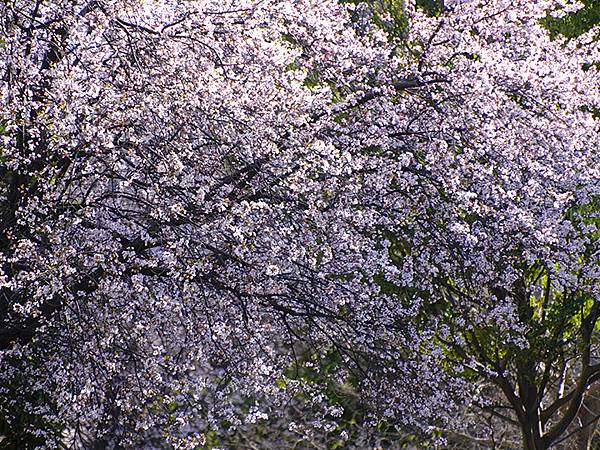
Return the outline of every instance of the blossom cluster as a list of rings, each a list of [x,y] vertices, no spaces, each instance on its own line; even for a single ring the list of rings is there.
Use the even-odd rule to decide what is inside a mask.
[[[561,292],[576,292],[600,304],[597,229],[582,211],[600,196],[599,125],[590,112],[600,107],[597,43],[592,32],[573,41],[550,40],[540,21],[554,3],[522,1],[452,2],[444,14],[432,18],[408,3],[406,36],[390,38],[381,27],[364,19],[370,7],[327,0],[21,0],[2,4],[0,63],[2,100],[0,270],[0,338],[2,378],[25,377],[30,390],[45,390],[51,408],[35,412],[66,424],[72,442],[131,446],[158,429],[169,430],[175,440],[202,442],[185,432],[266,420],[291,394],[313,387],[297,376],[299,367],[335,352],[341,360],[337,381],[357,380],[357,388],[383,419],[421,428],[450,423],[470,392],[464,380],[448,373],[448,361],[491,378],[501,375],[492,363],[451,354],[450,348],[465,348],[467,336],[492,323],[510,346],[527,350],[531,329],[520,308],[549,284]],[[547,277],[524,285],[526,267],[543,266]],[[322,404],[326,415],[336,407]],[[328,403],[315,394],[315,404]],[[39,362],[15,365],[14,360]]]

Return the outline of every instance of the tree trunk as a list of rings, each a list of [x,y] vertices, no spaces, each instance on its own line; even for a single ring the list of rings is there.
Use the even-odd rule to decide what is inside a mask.
[[[525,423],[521,423],[521,427],[523,439],[523,446],[524,450],[548,450],[550,447],[542,437],[542,433],[541,420],[538,414],[532,414]]]

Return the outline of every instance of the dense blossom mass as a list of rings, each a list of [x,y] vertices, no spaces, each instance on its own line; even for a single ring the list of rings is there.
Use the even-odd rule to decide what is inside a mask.
[[[600,314],[598,215],[600,209],[599,54],[595,28],[575,39],[550,39],[541,19],[570,11],[551,1],[508,0],[449,2],[440,14],[430,15],[409,3],[386,10],[377,3],[300,0],[9,0],[0,6],[1,139],[0,296],[0,385],[5,421],[18,410],[41,418],[36,432],[50,449],[59,441],[83,448],[202,445],[209,431],[268,420],[293,398],[306,398],[315,412],[307,428],[329,427],[344,411],[322,388],[331,383],[352,386],[372,419],[419,431],[469,429],[467,409],[478,406],[493,412],[498,398],[508,406],[493,417],[513,421],[527,449],[546,449],[567,433],[599,372],[596,324]],[[324,362],[334,360],[336,370],[323,370]]]

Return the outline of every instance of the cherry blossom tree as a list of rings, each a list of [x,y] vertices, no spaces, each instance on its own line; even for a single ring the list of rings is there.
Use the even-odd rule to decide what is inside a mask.
[[[8,418],[14,404],[63,428],[34,430],[51,448],[58,440],[84,448],[118,448],[143,445],[202,446],[208,430],[256,423],[276,414],[291,397],[308,396],[316,427],[326,427],[344,412],[322,385],[352,385],[373,418],[420,430],[469,428],[458,412],[472,403],[519,429],[526,449],[545,449],[565,437],[598,374],[596,325],[600,314],[598,224],[600,172],[598,126],[592,113],[598,105],[597,44],[591,31],[568,41],[550,38],[542,23],[554,3],[518,1],[451,2],[426,14],[412,5],[303,0],[95,0],[18,0],[2,4],[2,178],[0,340],[3,388],[15,384],[42,397],[13,399],[2,405]],[[474,380],[485,382],[506,399],[498,405]],[[336,370],[323,371],[323,361],[334,358]]]

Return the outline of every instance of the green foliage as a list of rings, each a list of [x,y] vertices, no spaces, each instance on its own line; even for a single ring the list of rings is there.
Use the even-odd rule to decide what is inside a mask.
[[[586,105],[582,105],[580,108],[581,111],[590,113],[594,119],[600,119],[600,109],[593,106]]]
[[[293,379],[299,380],[311,386],[324,386],[322,392],[330,404],[337,405],[344,409],[341,416],[332,418],[337,426],[328,436],[326,440],[327,448],[332,450],[336,449],[355,448],[361,432],[365,430],[366,423],[370,420],[369,409],[362,401],[360,395],[360,383],[356,374],[349,374],[343,381],[339,380],[338,374],[344,371],[347,366],[339,352],[333,348],[323,352],[308,352],[304,358],[304,363],[300,363],[299,367],[289,371],[288,376]],[[377,433],[380,438],[379,447],[388,448],[408,448],[412,444],[425,442],[424,437],[404,429],[396,424],[379,419],[376,424]],[[343,435],[347,437],[343,439],[338,437]]]
[[[386,32],[390,40],[401,39],[405,38],[408,25],[408,20],[404,12],[404,0],[379,0],[374,3],[374,9],[373,20],[375,24]]]
[[[429,448],[427,437],[403,428],[395,424],[380,420],[374,422],[360,396],[359,379],[349,373],[342,381],[339,375],[347,367],[339,351],[333,348],[319,350],[306,348],[298,357],[297,363],[286,371],[285,378],[277,380],[275,384],[279,389],[286,390],[293,384],[301,387],[283,410],[265,420],[243,425],[234,430],[228,430],[225,423],[222,430],[209,430],[204,433],[204,444],[199,448],[206,450],[217,448],[230,449],[255,448],[280,448],[337,450],[353,448]],[[288,429],[288,424],[293,421],[303,427],[320,416],[311,403],[316,389],[325,399],[328,404],[340,407],[340,415],[327,415],[324,419],[331,424],[329,429],[313,429],[312,438],[307,442],[306,437]],[[249,405],[253,399],[247,399]]]
[[[5,377],[0,385],[0,438],[0,450],[27,450],[39,448],[44,445],[52,447],[52,442],[59,442],[63,429],[62,425],[49,419],[44,413],[52,411],[53,405],[47,391],[31,386],[31,380],[21,375],[19,368],[25,362],[10,358],[6,358],[10,360],[10,365],[16,369],[12,377]],[[29,357],[26,364],[33,366],[37,364],[35,359]]]
[[[448,328],[452,336],[461,336],[462,344],[457,345],[454,339],[445,339],[441,337],[436,341],[446,356],[445,369],[450,375],[473,381],[483,376],[463,365],[474,356],[482,365],[500,364],[504,367],[520,366],[533,358],[547,367],[570,358],[573,352],[578,352],[582,322],[592,315],[594,300],[586,288],[576,289],[566,288],[551,277],[559,267],[542,261],[523,262],[518,266],[522,278],[514,285],[514,292],[509,294],[517,297],[519,318],[528,331],[523,336],[527,343],[525,349],[514,342],[503,329],[493,322],[477,324],[470,322],[468,327],[456,327],[456,318],[469,321],[471,308],[485,307],[486,302],[480,302],[475,293],[468,289],[459,287],[450,275],[440,276],[438,280],[439,292],[444,292],[444,300],[426,301],[422,309],[413,319],[419,322],[435,317]],[[587,226],[586,235],[589,241],[587,248],[580,256],[581,263],[593,258],[600,234],[600,195],[592,197],[587,203],[573,206],[566,215],[576,227]],[[383,293],[396,296],[401,302],[416,294],[427,300],[427,296],[393,284],[380,275],[374,279]],[[389,252],[390,259],[399,267],[405,257],[411,254],[412,250],[408,244],[388,234],[384,234],[390,243]],[[490,286],[490,294],[500,299],[510,293]],[[479,219],[465,210],[461,216],[465,222],[470,224]],[[470,305],[465,311],[455,302],[456,298],[470,299]],[[580,273],[573,273],[585,285]]]
[[[600,0],[582,0],[585,6],[579,10],[568,14],[561,18],[552,17],[549,12],[541,23],[549,30],[550,34],[553,39],[561,35],[568,39],[573,39],[587,32],[600,22]],[[600,38],[597,34],[596,39]]]
[[[377,26],[386,32],[390,41],[405,39],[409,25],[408,19],[405,13],[405,0],[341,0],[346,3],[367,3],[371,7],[373,15],[372,20]],[[443,12],[444,8],[443,0],[416,0],[416,6],[421,9],[429,16],[438,16]]]
[[[404,12],[405,8],[405,4],[404,0],[339,0],[343,3],[350,3],[354,4],[365,3],[371,7],[373,23],[386,32],[390,41],[405,38],[408,25],[408,20]],[[424,0],[425,3],[430,3],[432,0]]]
[[[421,9],[428,15],[433,17],[441,15],[444,10],[444,0],[416,0],[416,5]]]

